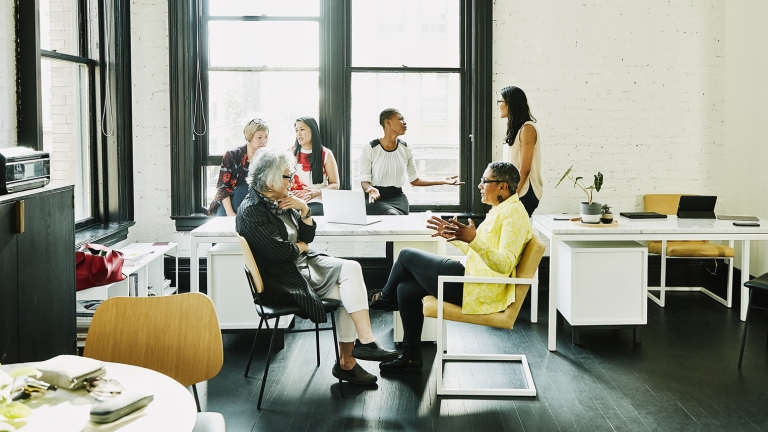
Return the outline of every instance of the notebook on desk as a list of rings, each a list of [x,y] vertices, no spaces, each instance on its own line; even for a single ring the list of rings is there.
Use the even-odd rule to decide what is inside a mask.
[[[620,216],[632,219],[654,219],[667,218],[667,215],[662,214],[655,212],[620,212]]]
[[[681,195],[677,213],[677,217],[681,219],[716,219],[715,212],[714,212],[717,196]]]
[[[369,225],[375,223],[380,222],[381,218],[370,217],[366,216],[366,208],[365,204],[366,196],[363,191],[335,190],[324,189],[322,194],[323,200],[323,210],[325,221],[330,223],[360,225]]]
[[[740,221],[750,221],[759,222],[760,219],[754,216],[729,215],[717,215],[717,219],[721,220]]]

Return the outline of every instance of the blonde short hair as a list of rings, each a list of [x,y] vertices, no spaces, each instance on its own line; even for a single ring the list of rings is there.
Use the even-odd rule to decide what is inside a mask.
[[[260,118],[255,118],[246,124],[243,130],[244,137],[247,142],[250,142],[256,132],[261,131],[266,131],[268,134],[269,128],[265,121]]]

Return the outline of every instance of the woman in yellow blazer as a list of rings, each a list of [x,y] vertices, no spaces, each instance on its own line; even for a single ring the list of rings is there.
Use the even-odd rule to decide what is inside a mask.
[[[421,299],[428,295],[437,296],[437,279],[439,275],[497,277],[514,277],[517,263],[525,245],[532,237],[532,227],[527,213],[516,192],[520,176],[519,171],[510,162],[492,162],[486,169],[478,185],[483,203],[493,206],[483,223],[476,227],[470,218],[467,226],[455,220],[446,221],[434,215],[428,223],[428,227],[435,230],[436,234],[445,238],[467,255],[466,267],[459,262],[446,257],[408,248],[401,251],[394,265],[388,280],[381,292],[372,298],[371,309],[400,311],[404,332],[402,353],[396,360],[380,364],[381,372],[418,372],[422,370],[421,335],[424,318]],[[454,283],[444,285],[444,301],[461,306],[464,314],[487,314],[504,310],[514,301],[515,285],[467,283],[463,284]]]

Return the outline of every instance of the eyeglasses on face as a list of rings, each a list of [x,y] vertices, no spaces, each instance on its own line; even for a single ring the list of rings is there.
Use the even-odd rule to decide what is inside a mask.
[[[292,174],[286,175],[282,175],[283,178],[289,180],[290,183],[293,183],[294,181],[295,172],[290,173]]]
[[[503,100],[499,100],[495,101],[497,102],[497,106],[503,103],[504,103],[506,102],[502,99]]]
[[[500,183],[505,181],[500,180],[490,179],[484,178],[486,177],[481,177],[480,181],[482,184],[495,183]]]

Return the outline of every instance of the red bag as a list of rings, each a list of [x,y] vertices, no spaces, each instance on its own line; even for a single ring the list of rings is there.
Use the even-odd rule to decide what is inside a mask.
[[[98,286],[112,283],[124,280],[126,276],[122,274],[122,270],[124,259],[122,253],[97,244],[86,244],[79,249],[76,253],[76,291]]]

